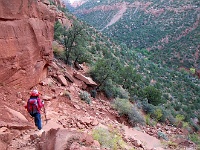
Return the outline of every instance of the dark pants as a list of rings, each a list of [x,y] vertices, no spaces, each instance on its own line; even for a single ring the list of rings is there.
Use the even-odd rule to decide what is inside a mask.
[[[35,126],[40,130],[42,129],[41,115],[40,113],[36,113],[31,115],[33,117],[34,117]]]

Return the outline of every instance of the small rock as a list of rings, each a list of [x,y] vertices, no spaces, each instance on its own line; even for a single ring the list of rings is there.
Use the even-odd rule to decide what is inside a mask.
[[[79,129],[84,129],[82,128],[86,127],[78,122],[76,124]]]
[[[22,95],[21,92],[18,92],[17,94],[17,98],[22,99]]]
[[[100,144],[98,141],[94,140],[93,143],[93,147],[96,148],[100,148],[101,145]]]
[[[82,109],[78,106],[79,105],[74,104],[73,106],[78,110]]]
[[[53,98],[52,97],[45,95],[40,98],[45,101],[49,101]]]
[[[0,129],[0,133],[6,132],[8,129],[9,128],[3,127],[1,128]]]
[[[34,135],[30,135],[31,142],[32,141],[33,141],[38,138],[38,135],[36,134],[32,134]]]
[[[94,119],[91,123],[91,125],[96,126],[100,123],[95,119],[95,121]]]

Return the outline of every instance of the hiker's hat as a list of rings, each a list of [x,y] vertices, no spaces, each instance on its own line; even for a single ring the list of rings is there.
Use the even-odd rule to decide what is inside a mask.
[[[30,93],[31,96],[39,96],[40,92],[39,94],[38,90],[32,90]]]

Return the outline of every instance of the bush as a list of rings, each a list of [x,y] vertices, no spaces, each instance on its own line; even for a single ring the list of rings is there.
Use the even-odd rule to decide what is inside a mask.
[[[120,86],[120,87],[117,88],[117,96],[120,98],[127,99],[131,98],[129,96],[129,92],[125,90],[125,89]]]
[[[130,100],[117,98],[114,100],[113,106],[115,110],[116,109],[119,113],[121,115],[128,115],[131,111],[132,104],[128,101]]]
[[[98,141],[101,145],[102,147],[107,148],[114,150],[123,149],[125,148],[125,144],[126,144],[123,140],[121,136],[117,132],[113,132],[113,129],[112,132],[109,132],[107,129],[103,128],[99,128],[101,127],[94,129],[92,135],[94,139]]]
[[[129,94],[126,90],[121,87],[116,86],[115,83],[114,84],[112,80],[108,80],[108,82],[106,82],[102,88],[102,89],[104,92],[107,98],[111,98],[114,97],[114,98],[118,97],[124,99],[129,99]]]
[[[196,144],[197,144],[198,148],[200,148],[200,138],[198,134],[190,134],[189,137],[190,140]]]
[[[81,99],[82,100],[88,103],[89,105],[91,103],[90,94],[89,93],[85,91],[81,91],[80,95],[79,96]]]
[[[121,115],[127,116],[129,120],[129,123],[134,126],[136,126],[138,124],[143,124],[145,123],[144,119],[141,114],[140,114],[138,109],[130,103],[130,101],[126,99],[122,99],[118,98],[114,100],[113,106],[119,113]]]
[[[161,90],[159,90],[152,86],[147,86],[149,87],[144,88],[145,97],[147,98],[149,103],[155,105],[155,106],[161,103],[162,101],[161,97],[162,95],[160,91]]]
[[[142,103],[142,107],[143,111],[144,111],[148,114],[152,114],[154,112],[155,106],[151,104],[147,103],[149,102],[143,101]]]
[[[128,113],[129,121],[131,124],[131,125],[136,126],[138,124],[142,124],[143,126],[145,122],[143,117],[142,114],[140,114],[138,109],[134,106],[132,106],[132,108],[129,114]]]
[[[171,115],[169,115],[168,118],[169,123],[173,125],[176,125],[176,119]]]
[[[92,90],[91,93],[91,97],[95,98],[97,94],[97,91],[96,90]]]
[[[152,116],[156,121],[160,121],[162,117],[163,116],[162,111],[160,108],[156,108],[153,113]]]
[[[167,141],[168,141],[168,138],[166,134],[160,131],[158,131],[157,135],[158,133],[158,138],[161,138]]]

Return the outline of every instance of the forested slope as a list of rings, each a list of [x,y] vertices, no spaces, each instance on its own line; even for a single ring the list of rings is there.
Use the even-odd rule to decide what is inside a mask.
[[[144,111],[157,121],[165,122],[168,121],[172,124],[177,125],[181,115],[181,122],[188,122],[194,126],[195,130],[199,130],[199,125],[193,123],[193,119],[198,118],[199,121],[200,111],[200,81],[184,70],[178,71],[173,70],[168,67],[155,63],[148,58],[150,52],[144,49],[129,48],[124,44],[119,45],[111,39],[108,38],[92,27],[82,22],[74,21],[73,28],[66,32],[62,30],[58,22],[55,26],[55,39],[59,41],[64,46],[65,52],[61,54],[58,49],[54,48],[56,57],[62,59],[70,64],[75,61],[79,63],[86,62],[90,67],[90,71],[88,74],[98,83],[97,92],[101,91],[109,98],[117,98],[126,99],[138,105],[135,105]],[[135,122],[139,122],[142,120],[135,120]]]
[[[111,37],[120,43],[124,43],[130,48],[144,48],[150,51],[148,58],[157,63],[164,64],[170,67],[175,67],[173,68],[182,67],[200,69],[200,59],[199,55],[200,39],[200,26],[199,28],[200,16],[199,14],[200,10],[200,2],[197,0],[193,0],[189,1],[185,0],[169,1],[145,0],[139,1],[130,0],[118,1],[89,1],[75,10],[74,14],[89,24],[93,26],[97,29],[102,31],[107,36]],[[113,19],[114,15],[122,9],[122,4],[125,3],[127,8],[126,11],[121,18],[117,22],[110,26],[104,29],[111,19]]]

